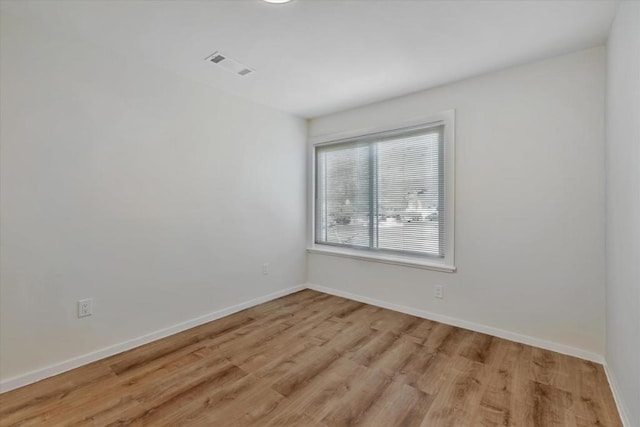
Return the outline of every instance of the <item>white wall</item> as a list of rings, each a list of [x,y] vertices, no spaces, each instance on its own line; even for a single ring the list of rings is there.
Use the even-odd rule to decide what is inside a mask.
[[[305,121],[195,83],[141,62],[128,62],[108,52],[3,16],[1,39],[1,265],[0,374],[4,380],[212,312],[305,282]],[[95,298],[94,317],[76,318],[76,301],[88,297]],[[271,262],[271,274],[262,276],[261,263]]]
[[[310,137],[411,120],[444,110],[456,109],[456,273],[445,273],[318,254],[308,254],[308,279],[311,284],[474,323],[574,348],[576,353],[597,359],[604,351],[604,70],[604,49],[600,47],[485,75],[442,87],[311,120]],[[436,300],[432,297],[434,284],[445,285],[445,299]]]
[[[640,2],[622,2],[614,22],[607,46],[607,65],[606,164],[606,294],[607,306],[606,329],[606,360],[619,405],[630,426],[640,426]]]

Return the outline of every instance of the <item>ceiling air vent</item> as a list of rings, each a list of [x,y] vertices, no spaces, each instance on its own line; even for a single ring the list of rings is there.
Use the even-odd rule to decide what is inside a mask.
[[[211,58],[210,61],[214,63],[218,63],[225,59],[223,56],[218,54]]]
[[[254,72],[254,70],[232,59],[227,56],[220,53],[216,51],[204,59],[217,65],[240,76],[245,76],[249,74]]]

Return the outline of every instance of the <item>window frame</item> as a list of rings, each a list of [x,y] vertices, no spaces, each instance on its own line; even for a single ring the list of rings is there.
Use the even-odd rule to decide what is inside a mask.
[[[310,138],[310,144],[309,167],[310,171],[309,188],[310,199],[309,204],[309,212],[310,220],[307,252],[358,259],[449,272],[456,271],[454,260],[455,226],[455,110],[447,110],[407,122],[397,123],[345,132],[329,134]],[[443,143],[444,147],[444,222],[445,226],[444,239],[444,257],[434,257],[426,255],[417,255],[397,253],[335,245],[328,243],[316,243],[316,148],[320,146],[343,143],[356,139],[368,139],[390,133],[409,131],[416,128],[436,125],[439,121],[444,125]]]

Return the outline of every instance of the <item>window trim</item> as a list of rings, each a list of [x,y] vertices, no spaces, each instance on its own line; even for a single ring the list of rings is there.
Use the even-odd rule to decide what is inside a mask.
[[[455,248],[455,110],[447,110],[407,122],[395,123],[369,128],[317,136],[309,139],[310,146],[309,161],[310,176],[309,183],[309,214],[310,220],[307,252],[311,253],[344,257],[448,272],[456,272],[454,260]],[[377,134],[391,133],[434,124],[441,121],[444,125],[444,159],[445,211],[444,215],[445,227],[445,252],[443,258],[424,257],[401,254],[389,254],[328,244],[316,243],[316,212],[315,208],[316,192],[316,146],[339,143],[352,139],[373,137]]]

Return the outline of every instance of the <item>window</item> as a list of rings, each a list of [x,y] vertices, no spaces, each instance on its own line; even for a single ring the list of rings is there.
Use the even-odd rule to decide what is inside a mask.
[[[453,161],[452,114],[445,113],[437,120],[415,126],[369,134],[315,145],[315,207],[314,242],[324,247],[321,251],[336,251],[361,257],[393,260],[403,259],[407,263],[440,266],[453,271]]]

